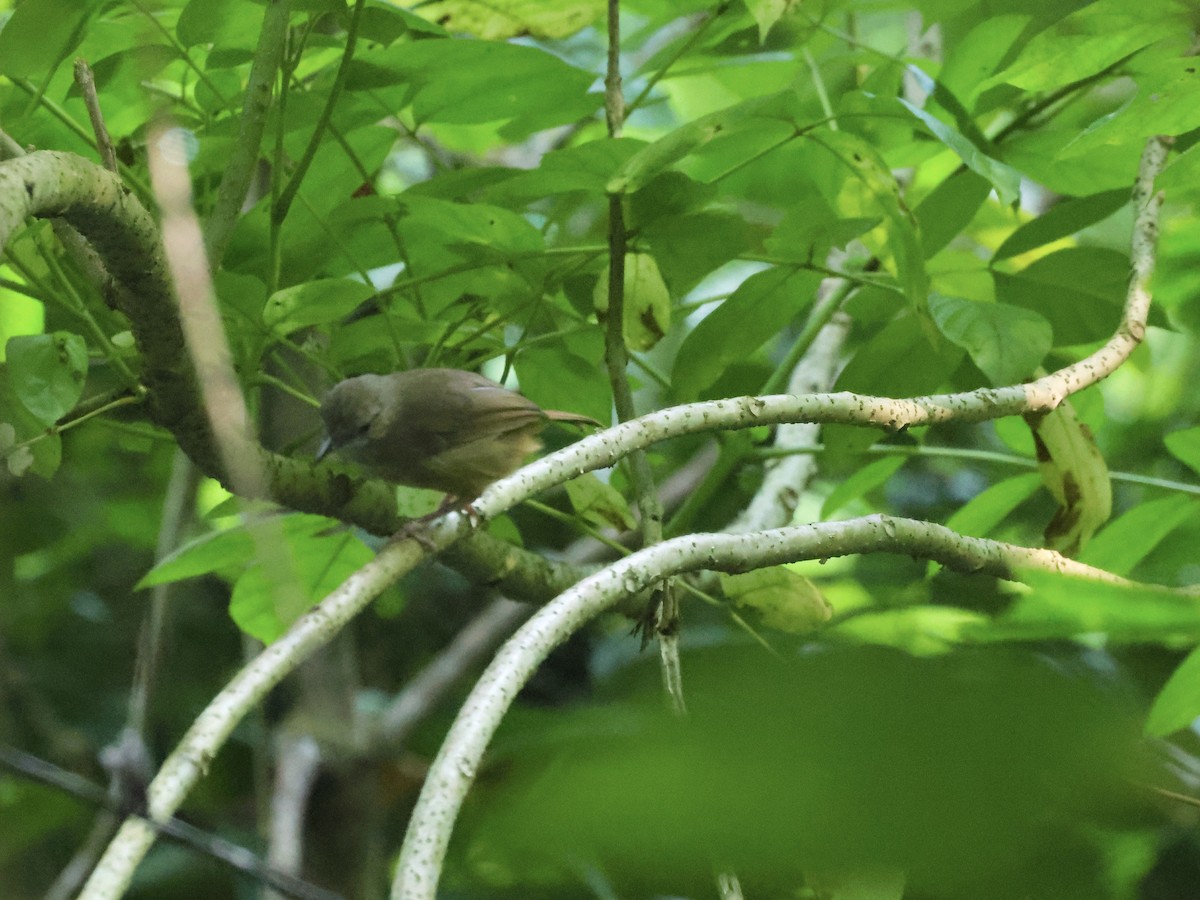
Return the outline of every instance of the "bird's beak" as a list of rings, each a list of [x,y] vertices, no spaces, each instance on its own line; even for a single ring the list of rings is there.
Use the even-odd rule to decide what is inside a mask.
[[[326,435],[321,442],[316,452],[315,458],[316,462],[322,460],[333,448],[332,438]]]

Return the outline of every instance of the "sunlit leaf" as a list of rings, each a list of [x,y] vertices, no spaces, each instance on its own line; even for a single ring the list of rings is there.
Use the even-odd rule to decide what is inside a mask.
[[[764,41],[774,25],[794,6],[803,0],[744,0],[746,6],[757,23],[760,41]]]
[[[348,530],[339,534],[315,535],[304,533],[287,533],[284,550],[288,555],[289,570],[282,573],[274,567],[268,568],[258,558],[234,582],[230,602],[230,615],[243,632],[265,643],[273,642],[300,616],[374,556],[373,552]],[[262,538],[268,541],[272,536],[268,534]]]
[[[56,66],[65,61],[83,39],[88,19],[97,12],[95,5],[71,0],[27,0],[13,5],[11,14],[0,29],[0,74],[40,80],[48,76]]]
[[[996,251],[992,260],[997,261],[1013,257],[1076,233],[1084,228],[1108,217],[1129,202],[1129,190],[1122,188],[1087,196],[1069,199],[1057,204],[1041,215],[1029,221],[1013,232]]]
[[[1118,585],[1042,571],[1025,570],[1019,576],[1032,589],[1017,599],[1012,607],[994,623],[982,624],[970,631],[971,636],[980,640],[1032,640],[1065,639],[1092,634],[1103,634],[1115,642],[1193,642],[1200,639],[1200,599],[1183,595],[1155,585]]]
[[[1200,648],[1196,648],[1188,655],[1170,677],[1153,702],[1145,724],[1145,731],[1149,736],[1165,737],[1175,732],[1188,727],[1200,716]]]
[[[812,304],[820,279],[819,275],[801,270],[779,267],[765,270],[749,277],[725,300],[688,333],[675,359],[672,382],[679,399],[695,399],[715,380],[727,366],[750,355]]]
[[[1085,5],[1035,36],[1010,65],[985,83],[985,87],[1006,83],[1031,91],[1047,90],[1085,78],[1159,39],[1177,32],[1182,25],[1179,5],[1151,0],[1132,8],[1125,0],[1097,0]]]
[[[1200,475],[1200,426],[1194,427],[1173,432],[1167,435],[1164,441],[1171,454]]]
[[[996,190],[1002,203],[1011,205],[1019,198],[1020,174],[1009,166],[993,158],[967,138],[923,109],[900,97],[898,102],[923,124],[929,131],[957,155],[969,169],[987,180]]]
[[[486,40],[504,40],[515,37],[559,39],[568,37],[593,23],[604,12],[603,0],[567,0],[550,4],[535,0],[435,0],[427,3],[415,4],[415,9],[424,17],[453,33],[467,33]]]
[[[980,302],[934,294],[929,301],[930,312],[940,331],[950,341],[966,350],[978,368],[997,386],[1017,383],[1035,370],[1051,347],[1053,336],[1050,324],[1036,312],[1007,304]]]
[[[269,298],[263,311],[263,323],[286,334],[303,327],[334,322],[346,316],[375,293],[374,288],[362,282],[349,279],[318,279],[290,287],[277,292]]]
[[[1194,520],[1200,510],[1200,504],[1195,497],[1173,496],[1161,499],[1146,501],[1132,508],[1100,530],[1080,555],[1080,561],[1099,567],[1114,574],[1127,575],[1165,538],[1180,525]]]

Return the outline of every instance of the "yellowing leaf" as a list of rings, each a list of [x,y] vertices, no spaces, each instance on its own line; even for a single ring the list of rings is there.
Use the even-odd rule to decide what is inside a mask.
[[[428,3],[397,3],[401,6],[410,6],[424,18],[454,33],[467,33],[486,40],[504,40],[515,37],[529,37],[555,39],[566,38],[589,26],[602,14],[604,7],[602,0],[558,0],[554,3],[546,3],[542,0],[435,0]]]
[[[767,625],[789,633],[804,634],[813,631],[830,618],[833,609],[830,603],[810,580],[784,566],[775,566],[746,573],[720,576],[720,583],[725,594],[739,607],[754,609]]]
[[[1055,410],[1042,416],[1029,415],[1025,417],[1033,435],[1039,468],[1044,484],[1059,504],[1059,509],[1046,528],[1045,537],[1048,546],[1072,557],[1076,556],[1111,513],[1111,486],[1106,465],[1087,426],[1079,422],[1071,405],[1066,401]]]
[[[635,351],[645,351],[654,346],[665,334],[670,322],[670,299],[668,290],[655,260],[649,254],[631,253],[626,255],[624,278],[624,310],[623,333],[626,346]],[[606,268],[598,280],[594,293],[594,303],[601,321],[606,317],[609,305],[609,276]]]
[[[575,512],[594,524],[612,527],[622,531],[634,528],[636,523],[625,499],[615,488],[599,479],[594,474],[589,473],[569,481],[565,485],[568,497]]]

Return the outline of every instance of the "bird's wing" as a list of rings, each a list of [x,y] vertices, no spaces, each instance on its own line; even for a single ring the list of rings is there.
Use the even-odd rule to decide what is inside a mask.
[[[537,429],[546,420],[541,408],[520,394],[490,383],[484,383],[475,386],[463,394],[464,406],[460,415],[455,417],[459,426],[457,430],[458,440],[462,443],[491,438],[518,430]]]

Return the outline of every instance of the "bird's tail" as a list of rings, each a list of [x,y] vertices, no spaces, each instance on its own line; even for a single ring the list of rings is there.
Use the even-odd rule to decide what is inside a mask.
[[[580,414],[555,410],[544,411],[547,418],[552,421],[580,424],[589,425],[599,428],[603,428],[602,423],[588,416]]]

